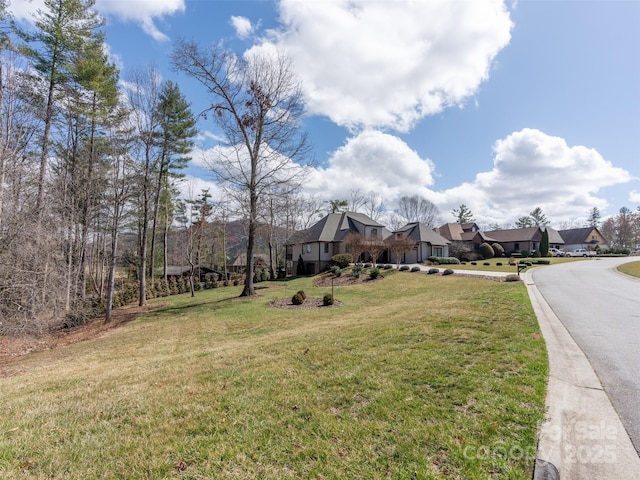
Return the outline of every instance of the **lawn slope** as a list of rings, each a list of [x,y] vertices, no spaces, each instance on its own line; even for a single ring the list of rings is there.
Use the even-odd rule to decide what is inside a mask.
[[[166,305],[100,337],[51,351],[35,354],[3,367],[13,373],[0,379],[0,478],[86,479],[101,478],[279,479],[288,478],[394,479],[413,478],[531,478],[537,426],[543,416],[547,366],[545,347],[523,284],[390,271],[382,281],[336,289],[335,295],[344,305],[305,310],[269,308],[271,299],[288,298],[302,288],[310,297],[320,297],[329,290],[312,286],[312,278],[272,284],[255,299],[234,298],[241,290],[229,287],[199,292],[194,299],[184,295],[162,299]]]

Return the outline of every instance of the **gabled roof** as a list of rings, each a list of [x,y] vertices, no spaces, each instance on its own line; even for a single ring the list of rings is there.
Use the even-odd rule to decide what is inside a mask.
[[[565,230],[561,230],[558,232],[562,237],[567,245],[573,245],[587,243],[591,243],[591,235],[594,230],[603,238],[601,233],[594,227],[584,227],[586,228],[569,229]]]
[[[301,243],[324,242],[335,242],[344,240],[348,232],[364,233],[363,227],[370,227],[382,229],[381,235],[383,239],[390,234],[383,225],[363,214],[352,212],[344,212],[342,213],[332,213],[328,214],[308,229],[303,231],[297,232],[291,236],[287,242],[288,244]]]
[[[437,229],[438,233],[445,238],[454,241],[461,241],[464,230],[462,225],[457,223],[448,223],[443,225]]]
[[[536,227],[517,228],[513,229],[497,230],[487,232],[485,233],[498,242],[504,243],[511,242],[532,241],[536,238],[537,234],[545,229],[548,231],[550,244],[564,244],[565,242],[558,232],[550,227],[546,227],[534,226]]]
[[[424,242],[433,245],[446,245],[451,243],[451,242],[432,229],[423,224],[418,222],[408,224],[396,231],[406,233],[406,237],[416,241],[417,242]]]

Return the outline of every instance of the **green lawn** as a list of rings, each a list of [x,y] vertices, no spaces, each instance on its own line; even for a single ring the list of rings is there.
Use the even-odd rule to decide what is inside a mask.
[[[636,261],[634,262],[626,263],[619,266],[618,270],[625,274],[640,278],[640,261]]]
[[[29,356],[0,368],[0,477],[4,479],[289,479],[531,478],[536,441],[536,429],[543,416],[547,369],[545,346],[523,284],[450,276],[385,272],[384,280],[350,287],[336,287],[335,296],[344,305],[306,310],[277,309],[267,306],[270,299],[289,298],[301,288],[311,297],[320,297],[329,290],[312,286],[312,278],[272,284],[255,299],[238,299],[239,287],[220,288],[160,300],[166,305],[125,326],[88,341]]]

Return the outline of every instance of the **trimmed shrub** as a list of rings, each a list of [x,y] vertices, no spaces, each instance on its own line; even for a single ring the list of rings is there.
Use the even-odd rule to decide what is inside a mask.
[[[334,304],[334,299],[333,295],[327,293],[327,294],[324,295],[323,300],[323,305],[325,306],[329,306]]]
[[[294,294],[291,300],[292,304],[295,305],[301,305],[303,304],[305,300],[302,295],[299,294],[301,293],[297,293],[295,294]]]
[[[363,268],[362,265],[357,264],[352,267],[352,273],[353,277],[358,278],[362,272]]]
[[[233,286],[238,286],[240,282],[238,279],[234,279],[233,282]]]
[[[479,247],[479,251],[483,258],[485,259],[489,259],[495,257],[495,253],[492,247],[489,243],[485,242],[483,242]]]
[[[331,274],[332,274],[337,277],[340,277],[342,274],[342,269],[337,265],[333,265],[330,269]]]
[[[521,280],[519,276],[516,274],[510,274],[505,277],[505,281],[508,282],[516,282]]]
[[[521,252],[520,252],[522,256],[522,257],[526,258],[530,256],[530,252],[527,250],[521,250]]]
[[[450,275],[454,273],[452,269],[447,268],[447,269],[444,270],[442,274],[443,276],[448,275]]]
[[[409,271],[410,267],[407,265],[402,265],[401,267],[400,265],[399,271]]]
[[[348,267],[350,263],[353,263],[353,256],[350,254],[337,254],[332,256],[330,262],[331,265],[335,265],[343,269]]]
[[[532,262],[532,263],[540,265],[548,265],[552,262],[550,260],[544,259],[539,259]]]
[[[483,266],[490,266],[491,264],[489,262],[485,262],[484,261]]]
[[[372,264],[370,263],[366,263],[364,266],[364,268],[371,268],[372,266]]]
[[[296,269],[296,273],[298,276],[302,276],[306,275],[306,269],[304,263],[304,261],[301,254],[300,253],[298,260]]]
[[[498,262],[497,261],[496,266],[501,266],[504,264],[502,262]]]
[[[370,270],[369,273],[370,278],[373,279],[377,278],[380,274],[380,269],[376,267]]]
[[[435,268],[430,268],[427,273],[431,275],[431,274],[435,274],[439,273],[439,269]]]
[[[460,264],[460,260],[454,257],[440,257],[432,256],[428,258],[428,261],[435,264]]]
[[[393,269],[393,265],[389,264],[385,264],[383,268],[385,269],[383,270],[388,270]]]
[[[477,262],[473,261],[471,263],[470,261],[471,265],[475,265],[473,266],[477,265]]]
[[[505,253],[504,249],[501,244],[495,242],[492,244],[491,245],[494,251],[496,257],[501,257],[505,255]]]
[[[301,296],[303,300],[306,300],[307,296],[306,294],[303,290],[299,290],[296,294]]]
[[[422,269],[419,268],[421,267],[416,266],[412,267],[410,271],[413,272],[418,272]]]

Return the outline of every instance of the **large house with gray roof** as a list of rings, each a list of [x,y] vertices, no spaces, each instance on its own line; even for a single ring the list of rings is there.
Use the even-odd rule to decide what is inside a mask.
[[[449,241],[431,229],[420,223],[411,223],[396,231],[392,232],[383,225],[363,214],[352,212],[330,213],[308,229],[294,234],[288,239],[286,247],[286,256],[291,273],[297,271],[300,258],[304,264],[304,269],[307,274],[319,273],[329,266],[331,257],[337,254],[349,253],[348,237],[349,233],[359,235],[367,242],[382,242],[396,238],[408,238],[416,242],[413,250],[404,253],[401,263],[417,263],[425,261],[431,256],[449,256]],[[391,252],[385,249],[377,262],[382,263],[396,261]]]
[[[345,239],[350,232],[361,235],[367,240],[372,241],[379,240],[384,241],[392,233],[379,223],[363,214],[352,212],[343,212],[341,213],[330,213],[308,229],[294,234],[288,239],[286,247],[286,257],[288,262],[292,262],[293,272],[297,271],[297,264],[300,259],[304,262],[306,274],[315,274],[320,272],[328,266],[333,255],[344,253],[348,253]]]

